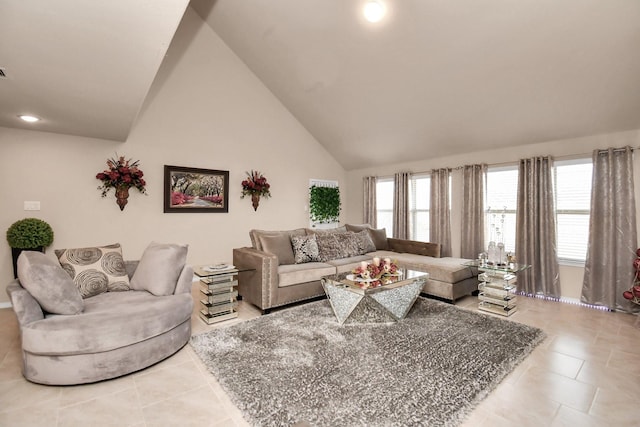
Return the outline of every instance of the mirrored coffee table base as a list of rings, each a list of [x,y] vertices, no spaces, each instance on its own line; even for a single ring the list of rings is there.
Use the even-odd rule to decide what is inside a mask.
[[[361,323],[372,323],[395,322],[405,317],[420,294],[424,284],[428,277],[428,273],[404,270],[402,279],[396,279],[375,287],[362,288],[363,284],[346,279],[346,274],[327,276],[322,279],[322,284],[339,324],[354,322]]]

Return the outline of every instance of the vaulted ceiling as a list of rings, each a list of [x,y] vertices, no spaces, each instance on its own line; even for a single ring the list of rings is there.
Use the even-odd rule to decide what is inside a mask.
[[[496,148],[640,128],[640,0],[383,0],[388,12],[382,21],[372,25],[361,16],[365,0],[191,0],[191,6],[322,145],[347,169]],[[47,119],[41,130],[125,141],[185,8],[186,0],[89,2],[77,0],[0,0],[0,67],[5,68],[8,78],[0,81],[0,126],[18,127],[15,114],[36,111]]]

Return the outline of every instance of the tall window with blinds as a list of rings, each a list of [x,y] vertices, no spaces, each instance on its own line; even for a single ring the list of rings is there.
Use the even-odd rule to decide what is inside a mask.
[[[394,186],[394,182],[393,178],[378,178],[376,185],[376,204],[377,228],[385,228],[387,237],[393,237],[393,208]]]
[[[570,161],[555,161],[554,175],[557,232],[557,248],[559,261],[572,263],[583,263],[586,259],[588,241],[592,178],[592,159],[579,159]]]
[[[485,222],[485,247],[488,247],[490,241],[504,244],[505,251],[510,252],[515,252],[516,217],[518,182],[518,172],[517,165],[503,167],[489,167],[487,171],[487,178],[485,200],[486,213]]]
[[[429,218],[430,196],[430,175],[425,174],[423,175],[412,175],[410,183],[410,239],[420,241],[429,242]]]

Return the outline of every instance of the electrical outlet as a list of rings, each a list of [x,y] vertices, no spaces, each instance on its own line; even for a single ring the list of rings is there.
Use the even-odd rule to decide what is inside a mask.
[[[24,201],[24,210],[27,211],[39,211],[40,209],[40,202],[38,201]]]

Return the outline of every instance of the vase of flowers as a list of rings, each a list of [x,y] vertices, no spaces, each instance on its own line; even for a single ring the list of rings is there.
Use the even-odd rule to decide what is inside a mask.
[[[361,281],[370,286],[380,286],[389,282],[387,279],[398,277],[400,273],[397,265],[389,258],[384,258],[382,261],[379,257],[374,257],[371,263],[364,261],[361,262],[359,266],[352,270],[352,272],[357,282]]]
[[[255,212],[257,210],[259,203],[260,197],[268,198],[271,196],[270,189],[270,185],[265,177],[258,171],[252,171],[250,172],[246,172],[247,176],[242,182],[242,199],[246,196],[251,196],[252,204]]]
[[[146,194],[144,175],[143,171],[139,167],[139,160],[133,161],[130,159],[126,161],[124,155],[119,157],[106,160],[108,168],[96,175],[96,178],[103,183],[97,188],[102,191],[102,197],[105,197],[111,188],[115,188],[116,199],[121,211],[123,210],[128,201],[129,194],[129,190],[132,186],[139,190],[142,194]]]

